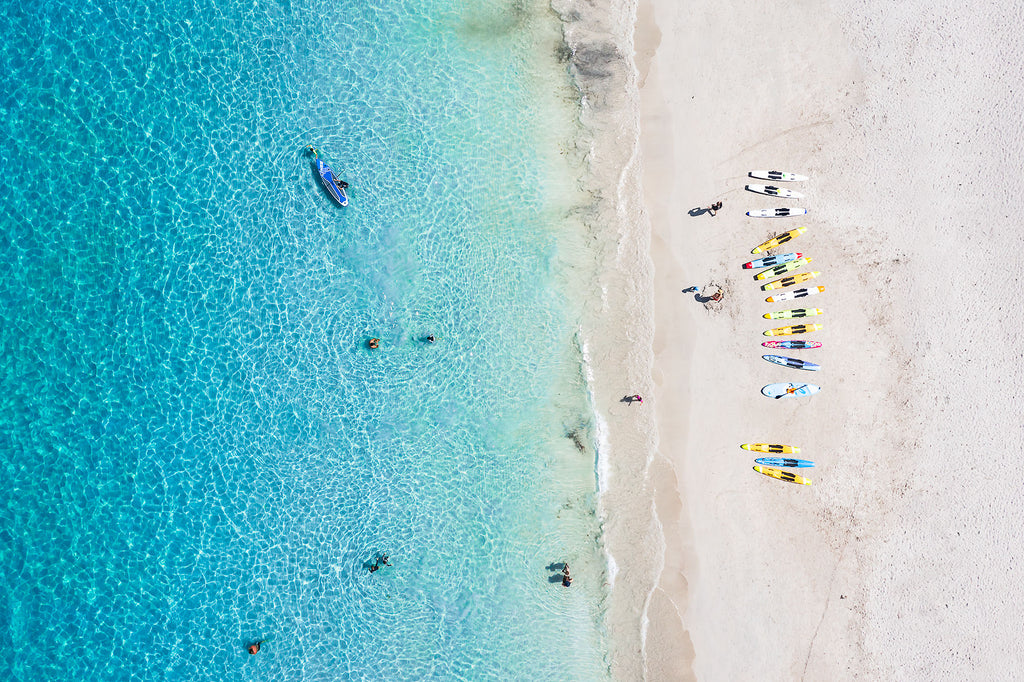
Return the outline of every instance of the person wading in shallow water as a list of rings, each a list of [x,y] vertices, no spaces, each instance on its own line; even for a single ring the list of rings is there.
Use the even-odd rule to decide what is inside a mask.
[[[566,561],[564,565],[562,572],[563,577],[562,580],[562,585],[565,587],[570,587],[572,582],[572,578],[569,572],[569,567]]]

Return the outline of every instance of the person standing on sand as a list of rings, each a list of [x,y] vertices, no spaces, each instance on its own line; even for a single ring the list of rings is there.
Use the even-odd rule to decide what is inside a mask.
[[[714,203],[707,209],[711,216],[715,216],[718,210],[722,209],[723,201],[719,201]]]

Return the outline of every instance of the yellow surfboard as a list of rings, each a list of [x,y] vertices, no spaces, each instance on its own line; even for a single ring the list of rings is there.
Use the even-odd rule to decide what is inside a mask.
[[[753,254],[758,254],[776,247],[791,240],[807,231],[807,227],[800,227],[789,231],[767,241],[756,247],[750,252]]]
[[[770,313],[766,313],[762,316],[766,319],[788,319],[822,315],[824,310],[818,308],[800,308],[796,309],[784,310]]]
[[[757,465],[752,468],[758,472],[770,477],[780,480],[805,485],[812,485],[811,479],[785,471],[760,465]]]
[[[812,257],[802,257],[789,262],[767,269],[753,276],[755,280],[763,280],[769,277],[776,276],[799,268],[811,262]]]
[[[741,448],[749,451],[773,454],[799,454],[801,450],[799,447],[787,445],[762,443],[747,443],[741,445]]]
[[[801,324],[767,330],[763,334],[766,336],[777,336],[794,335],[808,333],[824,329],[822,324]]]
[[[804,282],[814,278],[820,275],[820,271],[813,271],[811,272],[799,273],[795,275],[784,277],[766,284],[761,287],[765,291],[774,289],[778,289],[790,286]]]

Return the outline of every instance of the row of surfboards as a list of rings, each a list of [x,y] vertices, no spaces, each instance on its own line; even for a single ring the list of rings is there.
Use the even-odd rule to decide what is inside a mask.
[[[761,282],[778,277],[761,285],[762,291],[775,291],[807,282],[822,274],[816,270],[789,274],[811,263],[813,259],[799,252],[763,256],[743,264],[745,270],[761,270],[753,276],[754,281]],[[791,457],[770,456],[755,459],[754,471],[778,480],[811,486],[811,479],[783,469],[813,467],[815,462]],[[761,389],[762,394],[775,399],[813,395],[822,389],[814,384],[785,382],[769,384]],[[821,316],[825,312],[820,308],[802,307],[766,313],[762,317],[769,320],[790,320]],[[751,254],[764,254],[789,242],[807,232],[807,227],[799,227],[772,238],[752,249]],[[815,323],[798,323],[763,331],[764,336],[775,337],[800,335],[821,330],[824,325]],[[801,453],[798,446],[764,443],[747,443],[740,446],[745,450],[773,455],[793,455]],[[782,355],[766,354],[761,357],[771,363],[800,370],[819,371],[822,367],[814,362]],[[820,348],[822,343],[803,339],[768,340],[761,344],[766,348],[795,350]],[[766,302],[775,303],[803,298],[825,292],[822,285],[784,292],[774,293],[766,298]],[[751,177],[780,182],[798,182],[807,180],[807,176],[779,171],[750,171]],[[784,198],[803,198],[801,193],[771,185],[746,185],[747,190],[761,194]],[[787,217],[807,214],[806,208],[777,208],[750,211],[746,214],[751,217]]]
[[[812,259],[799,251],[766,256],[744,263],[742,267],[749,270],[764,268],[753,276],[755,281],[760,281],[798,269],[810,263]],[[761,390],[767,396],[777,398],[795,395],[810,395],[821,389],[810,385],[803,386],[772,384]],[[815,332],[823,329],[824,325],[815,323],[800,323],[766,330],[762,334],[774,337],[791,336]],[[825,312],[820,308],[810,308],[804,307],[765,313],[763,317],[770,320],[783,319],[797,319],[821,316]],[[782,366],[809,371],[819,371],[821,366],[812,362],[786,356],[770,354],[762,356],[765,360]],[[752,250],[752,254],[760,254],[788,242],[806,232],[807,227],[800,227],[777,236],[759,245]],[[788,287],[816,278],[821,272],[815,271],[786,276],[764,285],[762,290]],[[824,291],[823,285],[771,295],[766,298],[766,302],[777,302],[796,299],[819,294]],[[808,349],[822,347],[818,342],[797,339],[793,340],[763,342],[763,346],[776,349]]]
[[[807,176],[788,172],[769,170],[755,170],[749,172],[750,177],[777,182],[800,182],[808,180]],[[774,185],[749,184],[744,187],[749,191],[764,195],[785,198],[802,199],[804,194]],[[807,214],[807,209],[800,207],[776,207],[778,208],[758,209],[746,212],[748,216],[765,218],[798,216]]]

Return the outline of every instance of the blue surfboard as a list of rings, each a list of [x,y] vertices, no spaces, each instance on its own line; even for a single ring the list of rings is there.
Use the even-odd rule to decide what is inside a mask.
[[[814,462],[800,459],[782,458],[767,457],[765,458],[759,458],[754,461],[758,464],[768,466],[806,468],[814,466]]]

